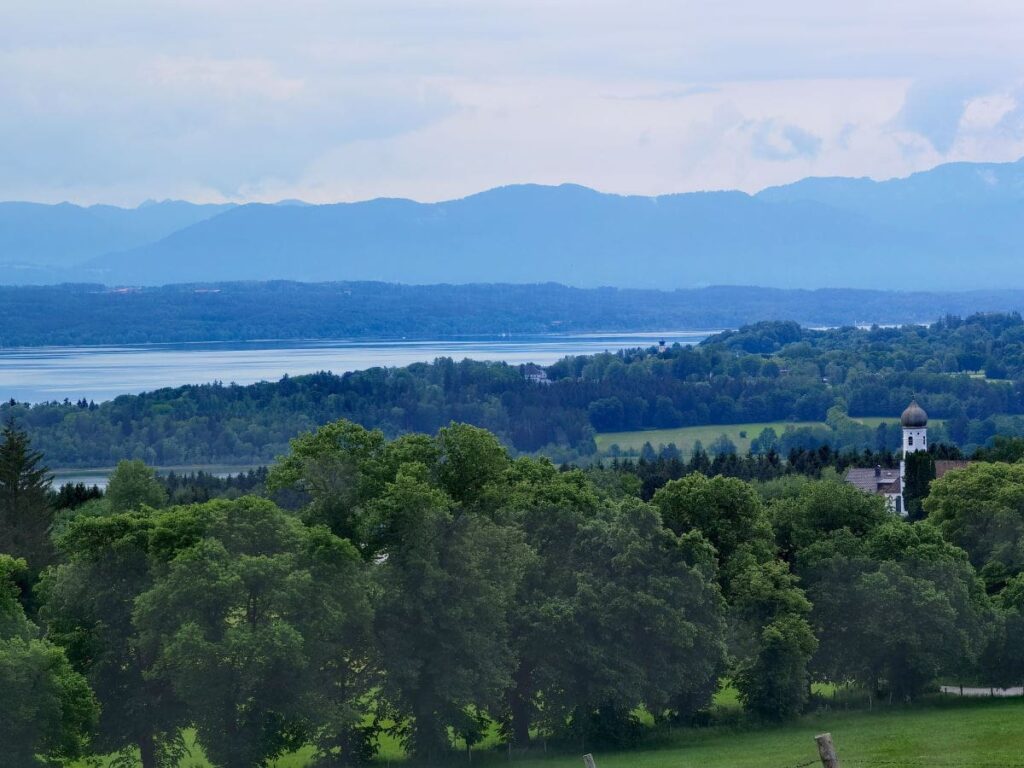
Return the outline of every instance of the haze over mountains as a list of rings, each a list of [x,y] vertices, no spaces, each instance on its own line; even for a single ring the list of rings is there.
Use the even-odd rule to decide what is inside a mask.
[[[80,281],[140,285],[208,281],[284,279],[305,281],[378,280],[402,283],[556,282],[583,287],[681,288],[710,284],[736,284],[791,288],[839,287],[932,290],[1023,286],[1024,160],[1005,164],[956,163],[896,180],[813,178],[749,195],[739,192],[704,192],[648,197],[605,194],[572,184],[555,187],[524,185],[494,189],[459,200],[427,204],[397,199],[326,205],[196,205],[180,202],[154,203],[131,209],[0,203],[0,282],[7,284]]]

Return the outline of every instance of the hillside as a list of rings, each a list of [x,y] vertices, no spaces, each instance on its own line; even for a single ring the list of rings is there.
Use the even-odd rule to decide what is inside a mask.
[[[60,278],[66,268],[102,254],[129,249],[154,242],[174,232],[230,209],[232,205],[198,205],[181,201],[149,202],[131,210],[105,205],[85,207],[65,203],[54,205],[14,202],[0,202],[0,268],[8,276],[3,282],[16,282],[19,275],[35,275],[38,279],[25,282],[51,282]]]
[[[259,339],[438,338],[527,334],[731,329],[768,317],[814,326],[927,323],[946,315],[966,315],[975,312],[1024,312],[1024,292],[1014,290],[940,293],[823,289],[811,291],[728,286],[675,291],[609,288],[581,289],[555,284],[402,285],[370,282],[302,283],[282,282],[190,284],[116,291],[100,285],[77,285],[0,287],[0,347],[254,340]]]
[[[940,321],[929,327],[811,330],[792,323],[763,323],[713,336],[698,345],[568,357],[547,368],[550,387],[528,382],[518,365],[446,358],[405,367],[373,368],[339,375],[320,373],[243,386],[215,383],[166,388],[139,395],[124,395],[97,405],[81,400],[35,404],[0,402],[0,424],[12,419],[23,425],[54,467],[104,467],[126,457],[140,457],[160,466],[264,464],[282,453],[296,434],[343,417],[392,436],[412,432],[432,433],[452,421],[465,422],[491,430],[507,445],[522,453],[540,451],[567,459],[594,456],[594,434],[732,424],[822,422],[837,403],[853,418],[897,416],[915,397],[934,420],[947,422],[931,437],[972,450],[996,435],[1024,435],[1024,321],[1018,316],[990,315]],[[778,450],[785,456],[793,448],[896,449],[900,433],[835,418],[828,432],[801,429],[777,434]]]

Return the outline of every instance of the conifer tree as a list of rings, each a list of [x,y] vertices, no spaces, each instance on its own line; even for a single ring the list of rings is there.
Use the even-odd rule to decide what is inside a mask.
[[[42,462],[42,453],[33,450],[27,434],[10,421],[4,427],[0,437],[0,552],[25,559],[33,573],[37,573],[53,560],[53,549],[50,537],[53,515],[48,492],[51,477]]]

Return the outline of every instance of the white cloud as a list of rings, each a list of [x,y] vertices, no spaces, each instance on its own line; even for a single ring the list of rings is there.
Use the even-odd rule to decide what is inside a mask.
[[[1003,0],[834,3],[666,0],[298,0],[294,2],[167,0],[101,0],[87,5],[61,0],[8,9],[0,55],[0,198],[134,203],[148,197],[357,199],[378,195],[440,199],[506,183],[575,181],[608,190],[648,194],[711,188],[756,189],[810,175],[901,175],[952,159],[1008,161],[1024,153],[1020,39],[1024,32],[1024,5]]]

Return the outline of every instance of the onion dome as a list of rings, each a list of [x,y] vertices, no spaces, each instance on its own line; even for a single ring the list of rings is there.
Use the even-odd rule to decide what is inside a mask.
[[[928,418],[926,413],[917,403],[914,399],[902,414],[901,419],[901,423],[904,428],[921,428],[926,427]]]

